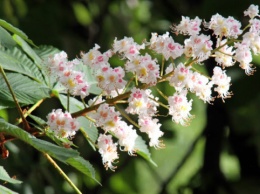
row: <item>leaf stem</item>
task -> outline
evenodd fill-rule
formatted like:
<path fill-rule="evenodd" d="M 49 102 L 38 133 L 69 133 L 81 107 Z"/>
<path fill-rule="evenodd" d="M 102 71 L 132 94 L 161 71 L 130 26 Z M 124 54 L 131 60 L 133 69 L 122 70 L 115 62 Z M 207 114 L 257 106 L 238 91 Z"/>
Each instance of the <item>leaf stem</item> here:
<path fill-rule="evenodd" d="M 32 113 L 30 112 L 33 112 L 36 108 L 40 106 L 40 104 L 45 100 L 43 99 L 40 100 L 33 105 L 32 107 L 23 114 L 25 118 L 29 115 Z M 16 125 L 20 124 L 22 122 L 22 118 L 19 118 L 17 122 L 16 121 Z"/>
<path fill-rule="evenodd" d="M 70 104 L 70 93 L 68 89 L 67 94 L 67 110 L 69 113 L 70 106 L 69 108 Z"/>
<path fill-rule="evenodd" d="M 76 192 L 78 194 L 82 194 L 81 192 L 69 178 L 58 165 L 47 153 L 44 153 L 44 155 L 47 159 L 57 170 L 61 175 L 69 184 Z"/>
<path fill-rule="evenodd" d="M 116 105 L 114 105 L 116 109 L 120 112 L 123 117 L 127 119 L 130 123 L 134 125 L 135 127 L 140 128 L 140 126 L 134 121 L 124 112 L 115 104 Z"/>
<path fill-rule="evenodd" d="M 0 67 L 0 71 L 3 76 L 4 79 L 10 92 L 15 103 L 19 113 L 23 122 L 24 126 L 24 127 L 27 131 L 31 128 L 30 127 L 28 123 L 23 114 L 23 112 L 14 93 L 10 84 L 8 81 L 7 77 L 3 68 L 2 67 L 1 65 Z"/>

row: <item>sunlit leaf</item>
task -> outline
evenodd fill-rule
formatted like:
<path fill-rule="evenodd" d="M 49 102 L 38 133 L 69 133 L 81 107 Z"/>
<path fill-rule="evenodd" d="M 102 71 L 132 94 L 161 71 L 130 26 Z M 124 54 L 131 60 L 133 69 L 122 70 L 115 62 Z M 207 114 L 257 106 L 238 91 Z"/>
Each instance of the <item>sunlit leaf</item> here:
<path fill-rule="evenodd" d="M 0 45 L 5 46 L 3 47 L 11 48 L 15 46 L 16 44 L 16 43 L 12 38 L 12 37 L 5 29 L 0 26 Z"/>
<path fill-rule="evenodd" d="M 36 48 L 34 48 L 34 50 L 37 54 L 42 60 L 46 60 L 49 57 L 60 52 L 60 50 L 52 46 L 46 45 L 42 45 Z"/>
<path fill-rule="evenodd" d="M 32 104 L 43 98 L 49 97 L 49 89 L 45 86 L 35 81 L 34 81 L 27 77 L 17 73 L 6 73 L 7 78 L 14 92 L 19 103 L 24 104 Z M 2 76 L 0 76 L 0 86 L 1 84 L 0 91 L 0 99 L 6 101 L 13 102 L 13 99 L 9 90 Z"/>
<path fill-rule="evenodd" d="M 157 166 L 157 164 L 151 159 L 151 155 L 145 142 L 139 135 L 135 142 L 135 149 L 137 150 L 137 154 L 141 156 L 155 166 Z"/>
<path fill-rule="evenodd" d="M 0 119 L 0 132 L 10 135 L 19 139 L 30 145 L 36 149 L 44 153 L 48 154 L 54 158 L 62 162 L 66 163 L 66 160 L 72 157 L 76 157 L 80 154 L 76 151 L 71 149 L 67 149 L 56 145 L 46 141 L 39 139 L 36 138 L 30 134 L 18 127 L 9 123 L 8 123 L 2 119 Z"/>
<path fill-rule="evenodd" d="M 75 150 L 62 147 L 56 145 L 46 141 L 36 138 L 30 134 L 18 127 L 9 123 L 8 123 L 4 120 L 0 118 L 0 133 L 2 133 L 10 135 L 19 139 L 30 145 L 36 149 L 41 152 L 46 153 L 52 157 L 64 163 L 70 164 L 72 166 L 86 175 L 90 177 L 94 180 L 97 181 L 95 178 L 95 173 L 94 169 L 90 163 L 79 156 L 79 153 Z"/>
<path fill-rule="evenodd" d="M 15 34 L 14 36 L 13 34 L 13 38 L 16 42 L 17 43 L 18 43 L 27 55 L 30 56 L 30 57 L 39 68 L 41 66 L 39 65 L 43 62 L 42 61 L 40 58 L 31 47 L 26 41 L 19 36 Z"/>
<path fill-rule="evenodd" d="M 9 23 L 5 21 L 0 19 L 0 26 L 1 26 L 7 30 L 13 33 L 13 34 L 17 34 L 18 35 L 26 41 L 31 44 L 33 45 L 35 44 L 31 41 L 33 40 L 28 39 L 28 36 L 23 32 L 19 29 L 15 27 Z"/>
<path fill-rule="evenodd" d="M 45 81 L 40 70 L 39 69 L 27 56 L 27 55 L 17 48 L 16 47 L 12 49 L 0 49 L 0 64 L 4 69 L 23 74 L 24 75 L 26 75 L 31 78 L 39 82 L 44 83 Z"/>

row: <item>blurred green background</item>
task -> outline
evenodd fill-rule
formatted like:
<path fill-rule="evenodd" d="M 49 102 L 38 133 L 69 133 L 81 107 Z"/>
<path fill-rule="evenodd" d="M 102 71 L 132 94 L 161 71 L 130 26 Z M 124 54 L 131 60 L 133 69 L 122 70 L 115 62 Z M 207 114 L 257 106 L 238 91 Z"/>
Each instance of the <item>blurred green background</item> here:
<path fill-rule="evenodd" d="M 97 178 L 102 183 L 102 187 L 86 177 L 63 164 L 59 163 L 64 170 L 75 183 L 83 193 L 112 194 L 221 194 L 260 194 L 260 78 L 259 69 L 260 57 L 254 56 L 254 63 L 258 70 L 253 76 L 246 76 L 243 70 L 237 67 L 228 68 L 227 72 L 232 78 L 232 84 L 231 89 L 235 95 L 224 103 L 219 99 L 215 101 L 213 105 L 207 105 L 193 96 L 193 112 L 196 116 L 188 127 L 183 127 L 176 125 L 167 117 L 161 120 L 163 127 L 165 148 L 161 150 L 151 149 L 152 157 L 159 167 L 155 167 L 140 157 L 130 157 L 124 153 L 120 152 L 120 158 L 116 172 L 106 171 L 103 166 L 99 153 L 93 151 L 88 144 L 79 133 L 74 140 L 84 158 L 88 159 L 94 166 L 97 172 Z M 87 52 L 96 43 L 101 46 L 101 51 L 105 51 L 110 48 L 115 37 L 120 39 L 126 36 L 133 37 L 139 44 L 145 39 L 149 39 L 151 32 L 164 33 L 170 30 L 169 26 L 173 23 L 177 23 L 181 20 L 181 16 L 198 17 L 209 21 L 212 15 L 218 13 L 225 17 L 233 16 L 244 24 L 249 21 L 243 17 L 243 11 L 248 8 L 250 4 L 260 5 L 259 0 L 158 0 L 151 1 L 136 0 L 0 0 L 0 18 L 6 20 L 22 30 L 38 45 L 47 44 L 68 52 L 70 59 L 79 56 L 81 50 Z M 70 187 L 45 159 L 42 155 L 23 143 L 16 141 L 6 145 L 10 152 L 10 156 L 6 159 L 0 159 L 0 165 L 3 165 L 9 174 L 24 182 L 20 185 L 5 185 L 21 194 L 69 194 L 74 192 Z M 59 107 L 59 103 L 54 99 L 48 99 L 35 113 L 45 119 L 47 114 L 55 107 Z M 14 110 L 12 114 L 2 115 L 12 121 L 17 117 Z M 166 85 L 162 85 L 161 90 L 167 93 L 172 93 Z M 210 61 L 207 65 L 207 70 L 211 69 L 215 61 Z"/>

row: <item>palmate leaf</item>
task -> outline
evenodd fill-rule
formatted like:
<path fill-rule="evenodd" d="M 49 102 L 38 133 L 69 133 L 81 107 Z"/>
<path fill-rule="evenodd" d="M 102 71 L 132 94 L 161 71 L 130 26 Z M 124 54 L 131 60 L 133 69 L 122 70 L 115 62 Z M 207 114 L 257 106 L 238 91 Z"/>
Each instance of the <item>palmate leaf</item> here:
<path fill-rule="evenodd" d="M 34 81 L 27 77 L 18 73 L 6 73 L 7 78 L 12 88 L 15 93 L 18 102 L 24 105 L 32 104 L 44 98 L 49 97 L 49 89 L 45 86 L 35 81 Z M 1 84 L 0 91 L 0 101 L 3 100 L 9 102 L 9 106 L 13 101 L 13 99 L 7 86 L 2 76 L 0 76 L 0 86 Z M 6 104 L 2 105 L 3 106 Z"/>
<path fill-rule="evenodd" d="M 38 67 L 39 68 L 40 68 L 42 61 L 41 59 L 35 52 L 27 42 L 18 35 L 16 33 L 14 36 L 13 34 L 13 38 L 18 45 L 20 45 L 23 50 L 34 62 Z"/>
<path fill-rule="evenodd" d="M 137 150 L 137 154 L 141 156 L 152 164 L 157 167 L 157 164 L 152 160 L 151 155 L 147 146 L 144 140 L 139 136 L 138 136 L 135 142 L 135 149 Z"/>
<path fill-rule="evenodd" d="M 96 142 L 96 141 L 98 137 L 98 131 L 96 127 L 86 118 L 82 116 L 82 117 L 77 118 L 78 122 L 79 122 L 81 127 L 81 131 L 85 137 L 89 137 L 92 142 Z M 70 97 L 70 109 L 69 107 L 70 112 L 76 112 L 80 110 L 84 109 L 84 107 L 83 103 L 82 103 L 76 99 L 72 97 Z M 60 94 L 59 97 L 60 101 L 64 108 L 67 108 L 67 96 Z M 93 149 L 94 147 L 91 142 L 88 142 L 92 144 Z"/>
<path fill-rule="evenodd" d="M 1 26 L 10 32 L 14 33 L 12 34 L 16 34 L 18 35 L 26 41 L 32 45 L 33 45 L 35 44 L 31 41 L 33 40 L 30 40 L 26 34 L 19 29 L 15 27 L 9 23 L 5 21 L 0 19 L 0 26 Z"/>
<path fill-rule="evenodd" d="M 18 127 L 9 123 L 2 119 L 0 119 L 0 132 L 10 135 L 19 139 L 23 141 L 40 151 L 46 153 L 60 161 L 66 163 L 66 160 L 72 157 L 76 157 L 80 154 L 76 151 L 71 149 L 67 149 L 62 147 L 57 146 L 49 142 L 39 139 L 36 138 L 30 134 Z"/>
<path fill-rule="evenodd" d="M 72 166 L 76 169 L 79 170 L 79 171 L 95 180 L 96 182 L 100 184 L 95 178 L 95 171 L 92 165 L 86 160 L 81 157 L 75 157 L 73 158 L 69 158 L 66 162 Z"/>
<path fill-rule="evenodd" d="M 27 57 L 27 55 L 17 48 L 15 47 L 11 49 L 0 49 L 0 64 L 5 70 L 9 70 L 15 72 L 25 75 L 26 75 L 31 78 L 38 82 L 43 83 L 45 82 L 45 80 L 43 76 L 41 71 L 30 58 Z"/>
<path fill-rule="evenodd" d="M 0 45 L 1 45 L 7 48 L 11 48 L 15 46 L 16 44 L 16 43 L 12 38 L 12 37 L 5 29 L 0 26 Z"/>
<path fill-rule="evenodd" d="M 35 48 L 34 49 L 35 53 L 43 60 L 47 60 L 48 58 L 49 57 L 54 55 L 55 54 L 60 52 L 60 50 L 52 46 L 46 45 L 40 45 L 39 47 Z"/>
<path fill-rule="evenodd" d="M 16 126 L 6 122 L 5 120 L 0 118 L 0 133 L 3 133 L 17 138 L 21 140 L 30 145 L 36 149 L 41 152 L 46 153 L 52 157 L 62 162 L 70 165 L 91 178 L 96 181 L 95 177 L 95 173 L 94 169 L 90 163 L 79 156 L 79 152 L 70 148 L 70 149 L 58 146 L 49 142 L 36 138 L 27 132 Z"/>

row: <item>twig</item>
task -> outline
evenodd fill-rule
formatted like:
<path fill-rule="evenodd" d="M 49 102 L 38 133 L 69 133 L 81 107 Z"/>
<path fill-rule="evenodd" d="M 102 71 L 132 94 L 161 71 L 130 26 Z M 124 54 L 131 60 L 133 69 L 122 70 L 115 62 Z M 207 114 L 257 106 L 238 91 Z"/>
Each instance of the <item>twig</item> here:
<path fill-rule="evenodd" d="M 62 176 L 69 184 L 76 192 L 78 194 L 82 194 L 81 192 L 69 178 L 57 164 L 47 153 L 44 153 L 44 155 L 47 159 L 58 171 Z"/>
<path fill-rule="evenodd" d="M 10 92 L 15 103 L 19 113 L 22 119 L 24 126 L 24 127 L 27 131 L 31 128 L 30 127 L 28 123 L 23 114 L 23 112 L 14 93 L 14 91 L 13 91 L 11 86 L 10 83 L 9 83 L 3 68 L 2 67 L 1 65 L 0 67 L 0 71 L 3 76 L 4 79 Z"/>

